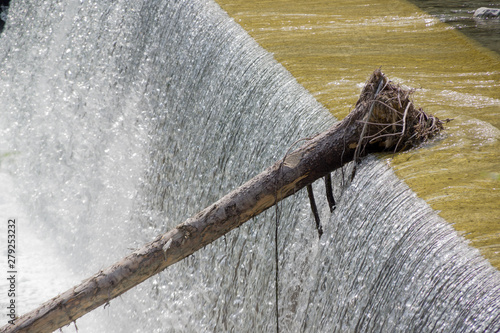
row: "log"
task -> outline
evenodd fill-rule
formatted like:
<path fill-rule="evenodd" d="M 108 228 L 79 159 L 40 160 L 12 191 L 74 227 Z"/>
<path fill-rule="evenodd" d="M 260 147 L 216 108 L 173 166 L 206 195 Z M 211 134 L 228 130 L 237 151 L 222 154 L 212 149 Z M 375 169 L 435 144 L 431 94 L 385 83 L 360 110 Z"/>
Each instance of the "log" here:
<path fill-rule="evenodd" d="M 397 151 L 411 147 L 442 130 L 442 122 L 414 107 L 409 92 L 391 83 L 380 70 L 376 70 L 366 84 L 354 109 L 343 121 L 337 123 L 328 130 L 308 140 L 303 146 L 289 154 L 255 177 L 175 228 L 161 235 L 145 246 L 65 292 L 44 303 L 38 308 L 16 319 L 14 324 L 9 324 L 1 328 L 1 332 L 50 332 L 69 324 L 85 314 L 104 304 L 173 264 L 183 259 L 294 193 L 334 170 L 369 153 L 391 149 Z"/>

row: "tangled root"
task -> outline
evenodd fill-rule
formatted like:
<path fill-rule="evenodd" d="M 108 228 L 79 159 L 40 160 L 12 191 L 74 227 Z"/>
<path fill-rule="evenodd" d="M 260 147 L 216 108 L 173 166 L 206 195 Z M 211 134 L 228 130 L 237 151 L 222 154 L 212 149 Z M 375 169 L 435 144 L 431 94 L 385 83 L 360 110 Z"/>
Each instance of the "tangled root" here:
<path fill-rule="evenodd" d="M 441 121 L 436 117 L 427 114 L 420 108 L 416 107 L 410 97 L 414 91 L 405 89 L 389 81 L 381 71 L 377 68 L 365 85 L 356 106 L 370 108 L 368 113 L 362 121 L 364 125 L 360 141 L 360 145 L 364 153 L 375 150 L 380 151 L 380 147 L 396 152 L 405 150 L 418 145 L 439 133 L 443 128 L 443 124 L 450 120 Z"/>

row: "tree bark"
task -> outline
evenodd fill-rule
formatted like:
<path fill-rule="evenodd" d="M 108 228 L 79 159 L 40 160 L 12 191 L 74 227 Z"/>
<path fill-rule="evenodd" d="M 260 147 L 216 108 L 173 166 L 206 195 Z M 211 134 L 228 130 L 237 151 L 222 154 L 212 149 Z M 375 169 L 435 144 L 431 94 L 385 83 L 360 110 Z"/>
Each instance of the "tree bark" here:
<path fill-rule="evenodd" d="M 255 177 L 189 219 L 108 268 L 99 272 L 85 281 L 48 301 L 36 309 L 15 320 L 15 324 L 4 326 L 0 332 L 51 332 L 74 321 L 85 314 L 125 292 L 145 280 L 202 248 L 287 197 L 352 160 L 369 152 L 386 149 L 388 134 L 373 142 L 374 134 L 380 135 L 380 128 L 370 124 L 373 120 L 371 117 L 381 81 L 387 87 L 388 81 L 378 69 L 370 79 L 362 94 L 369 96 L 363 101 L 359 101 L 353 111 L 342 121 L 337 123 L 328 130 L 309 140 L 306 144 L 289 154 Z M 406 118 L 408 113 L 406 109 L 403 119 L 403 131 L 400 126 L 393 126 L 395 135 L 402 133 L 407 125 Z M 367 139 L 360 138 L 361 133 L 366 133 Z"/>

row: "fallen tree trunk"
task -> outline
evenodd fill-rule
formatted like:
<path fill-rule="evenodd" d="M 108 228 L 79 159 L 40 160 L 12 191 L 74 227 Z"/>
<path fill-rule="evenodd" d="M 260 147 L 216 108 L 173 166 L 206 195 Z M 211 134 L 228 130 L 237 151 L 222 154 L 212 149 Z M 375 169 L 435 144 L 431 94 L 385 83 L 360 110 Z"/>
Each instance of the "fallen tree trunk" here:
<path fill-rule="evenodd" d="M 353 160 L 368 153 L 390 149 L 397 151 L 408 148 L 434 134 L 442 128 L 441 122 L 436 118 L 428 116 L 420 110 L 415 109 L 409 97 L 410 93 L 390 83 L 378 69 L 367 83 L 355 108 L 343 121 L 339 122 L 327 131 L 311 139 L 303 146 L 289 154 L 263 172 L 178 226 L 111 266 L 45 303 L 35 310 L 15 320 L 15 324 L 4 326 L 0 332 L 51 332 L 74 321 L 85 314 L 116 297 L 150 277 L 188 256 L 282 200 L 334 170 Z"/>

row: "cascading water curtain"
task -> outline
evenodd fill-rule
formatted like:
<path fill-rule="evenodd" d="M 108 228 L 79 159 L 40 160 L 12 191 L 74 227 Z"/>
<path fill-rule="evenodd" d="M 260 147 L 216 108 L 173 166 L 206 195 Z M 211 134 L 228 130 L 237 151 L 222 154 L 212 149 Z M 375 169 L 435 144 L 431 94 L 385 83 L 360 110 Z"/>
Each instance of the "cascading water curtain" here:
<path fill-rule="evenodd" d="M 19 1 L 12 3 L 6 28 L 0 38 L 1 151 L 12 153 L 2 160 L 1 176 L 9 179 L 17 198 L 10 214 L 22 214 L 19 239 L 34 239 L 20 244 L 20 307 L 25 312 L 47 300 L 41 291 L 49 284 L 60 293 L 180 223 L 284 156 L 293 142 L 328 128 L 335 120 L 304 88 L 213 1 Z M 372 158 L 361 164 L 352 183 L 344 181 L 340 171 L 333 175 L 337 209 L 331 215 L 322 194 L 317 196 L 324 233 L 319 241 L 306 193 L 300 193 L 286 200 L 280 208 L 278 236 L 279 264 L 279 323 L 282 331 L 399 331 L 496 332 L 499 328 L 499 274 L 418 198 L 379 160 Z M 275 305 L 274 210 L 269 210 L 226 236 L 76 322 L 80 332 L 267 332 L 276 330 Z M 319 181 L 314 193 L 323 193 Z M 29 297 L 21 290 L 33 290 Z"/>

